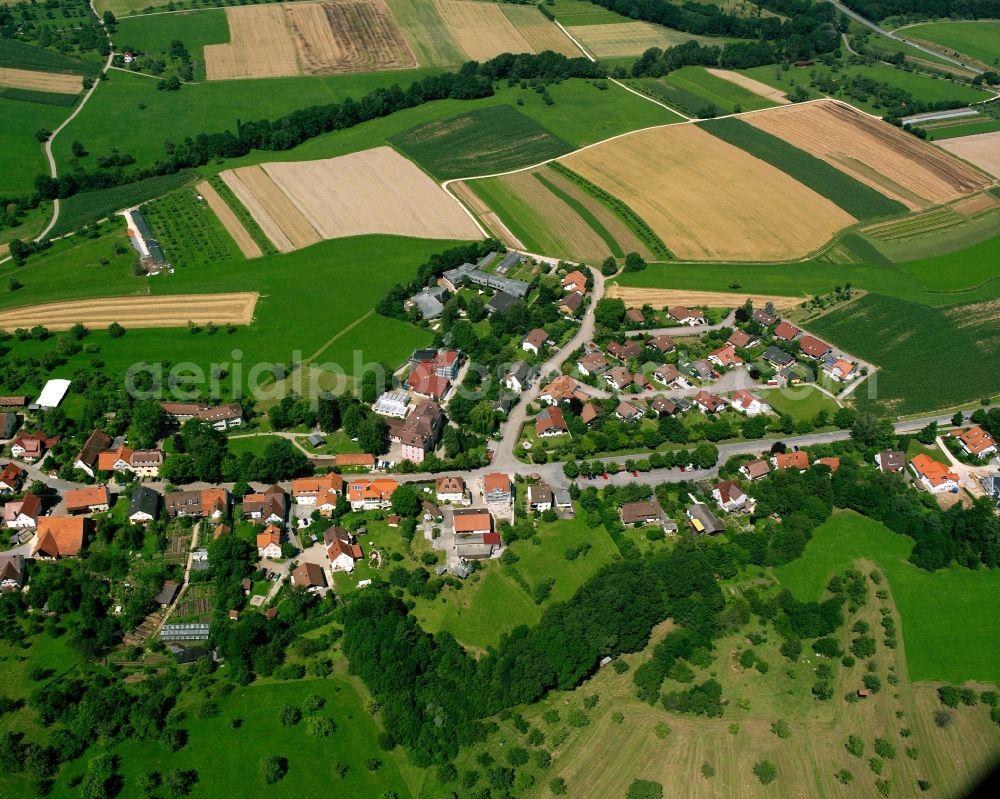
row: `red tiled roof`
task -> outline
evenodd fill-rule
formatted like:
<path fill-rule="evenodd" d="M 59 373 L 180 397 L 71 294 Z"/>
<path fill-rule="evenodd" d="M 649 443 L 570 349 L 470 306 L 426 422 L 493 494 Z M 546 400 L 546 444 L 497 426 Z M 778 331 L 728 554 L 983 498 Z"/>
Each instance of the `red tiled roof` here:
<path fill-rule="evenodd" d="M 808 457 L 805 451 L 778 453 L 775 457 L 775 468 L 780 470 L 792 468 L 802 470 L 808 469 L 809 466 Z"/>
<path fill-rule="evenodd" d="M 784 341 L 792 341 L 795 337 L 801 333 L 800 329 L 783 319 L 774 330 L 773 335 L 777 338 Z"/>

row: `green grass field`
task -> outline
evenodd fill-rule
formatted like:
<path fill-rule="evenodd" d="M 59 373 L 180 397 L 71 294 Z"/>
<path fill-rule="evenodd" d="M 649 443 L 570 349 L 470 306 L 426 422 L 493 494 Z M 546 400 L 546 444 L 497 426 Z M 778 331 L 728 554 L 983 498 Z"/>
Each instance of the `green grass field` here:
<path fill-rule="evenodd" d="M 859 25 L 858 28 L 866 33 L 868 47 L 884 59 L 901 52 L 910 59 L 946 69 L 958 68 L 944 59 L 927 53 L 910 44 L 879 35 Z M 905 30 L 902 35 L 906 35 Z"/>
<path fill-rule="evenodd" d="M 228 444 L 229 451 L 237 457 L 245 453 L 250 453 L 256 456 L 261 456 L 268 445 L 277 441 L 281 440 L 281 436 L 267 435 L 256 435 L 244 437 L 230 437 Z"/>
<path fill-rule="evenodd" d="M 1 88 L 0 93 L 0 98 L 38 104 L 69 108 L 76 104 L 78 97 L 77 93 L 62 93 L 13 88 Z"/>
<path fill-rule="evenodd" d="M 439 179 L 503 172 L 541 162 L 572 151 L 572 146 L 550 133 L 538 123 L 508 105 L 471 111 L 459 116 L 435 121 L 406 131 L 389 140 L 392 144 L 427 171 Z"/>
<path fill-rule="evenodd" d="M 703 67 L 687 66 L 669 73 L 663 80 L 668 84 L 696 95 L 704 99 L 707 104 L 711 104 L 724 113 L 731 113 L 737 110 L 749 111 L 772 107 L 774 103 L 748 90 L 729 81 L 711 74 Z"/>
<path fill-rule="evenodd" d="M 1000 635 L 1000 616 L 983 612 L 1000 589 L 1000 572 L 993 570 L 974 571 L 958 568 L 929 573 L 916 568 L 906 560 L 913 545 L 912 540 L 894 533 L 880 523 L 851 512 L 839 512 L 815 531 L 801 558 L 774 570 L 781 583 L 801 600 L 818 599 L 832 575 L 862 558 L 876 562 L 886 575 L 903 624 L 903 640 L 911 680 L 942 680 L 956 683 L 977 680 L 1000 684 L 1000 663 L 995 656 L 995 643 Z"/>
<path fill-rule="evenodd" d="M 726 118 L 699 123 L 700 127 L 725 141 L 778 168 L 831 201 L 858 219 L 863 220 L 905 213 L 907 209 L 904 205 L 885 196 L 825 162 L 788 143 L 737 118 Z"/>
<path fill-rule="evenodd" d="M 172 192 L 143 206 L 143 210 L 156 238 L 163 248 L 167 258 L 175 268 L 196 267 L 207 267 L 218 261 L 241 259 L 241 255 L 236 243 L 224 229 L 215 214 L 204 201 L 199 201 L 194 187 L 185 187 Z"/>
<path fill-rule="evenodd" d="M 881 295 L 869 295 L 834 310 L 810 322 L 812 332 L 882 368 L 868 383 L 877 389 L 875 401 L 882 408 L 901 415 L 955 406 L 995 394 L 1000 388 L 1000 361 L 995 356 L 997 310 L 993 302 L 938 308 L 931 308 Z"/>
<path fill-rule="evenodd" d="M 951 55 L 964 54 L 988 66 L 995 67 L 1000 64 L 1000 21 L 982 20 L 973 21 L 957 21 L 930 23 L 906 27 L 900 34 L 915 40 L 940 45 Z"/>
<path fill-rule="evenodd" d="M 85 60 L 10 38 L 0 38 L 0 66 L 30 70 L 95 76 L 100 72 L 104 59 L 94 55 L 101 60 Z"/>
<path fill-rule="evenodd" d="M 787 414 L 797 421 L 802 420 L 812 420 L 821 410 L 825 410 L 832 416 L 837 410 L 838 406 L 834 400 L 813 386 L 797 386 L 761 392 L 761 398 L 777 412 Z"/>
<path fill-rule="evenodd" d="M 993 96 L 989 92 L 963 84 L 939 78 L 934 78 L 921 74 L 907 71 L 882 63 L 868 66 L 849 66 L 840 71 L 842 75 L 858 75 L 889 84 L 909 92 L 915 99 L 929 103 L 955 100 L 969 104 L 983 101 Z M 850 103 L 870 112 L 878 114 L 880 110 L 872 100 L 860 101 L 854 98 L 843 97 Z"/>
<path fill-rule="evenodd" d="M 92 192 L 80 194 L 62 200 L 60 207 L 60 215 L 51 233 L 54 236 L 78 230 L 85 225 L 110 216 L 117 211 L 143 203 L 160 196 L 177 188 L 193 178 L 192 172 L 181 172 L 174 174 L 154 177 L 133 183 Z"/>
<path fill-rule="evenodd" d="M 4 120 L 0 128 L 0 150 L 5 154 L 0 160 L 0 196 L 21 194 L 33 191 L 36 176 L 49 173 L 42 144 L 35 137 L 35 132 L 42 128 L 53 130 L 69 115 L 70 109 L 56 106 L 31 103 L 0 97 L 0 119 Z"/>
<path fill-rule="evenodd" d="M 934 141 L 970 135 L 1000 131 L 1000 119 L 991 119 L 984 116 L 980 116 L 968 121 L 957 121 L 953 124 L 933 127 L 928 129 L 928 139 Z"/>
<path fill-rule="evenodd" d="M 560 23 L 566 26 L 590 25 L 623 23 L 632 21 L 629 17 L 625 17 L 586 0 L 552 0 L 552 3 L 546 2 L 546 7 Z"/>
<path fill-rule="evenodd" d="M 1000 277 L 1000 263 L 995 256 L 1000 246 L 1000 236 L 995 236 L 971 247 L 951 254 L 906 262 L 903 267 L 930 291 L 949 292 L 958 291 L 977 286 Z M 995 230 L 1000 218 L 995 214 L 985 221 Z"/>
<path fill-rule="evenodd" d="M 195 79 L 204 80 L 204 45 L 224 43 L 231 41 L 225 10 L 219 8 L 194 11 L 186 13 L 137 16 L 120 20 L 115 40 L 118 50 L 130 49 L 153 55 L 167 52 L 172 42 L 181 41 L 190 54 L 195 67 Z"/>

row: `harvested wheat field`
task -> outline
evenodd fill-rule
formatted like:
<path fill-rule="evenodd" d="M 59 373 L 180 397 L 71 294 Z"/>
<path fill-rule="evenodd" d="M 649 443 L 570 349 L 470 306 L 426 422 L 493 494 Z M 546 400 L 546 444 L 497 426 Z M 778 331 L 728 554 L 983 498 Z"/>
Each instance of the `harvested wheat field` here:
<path fill-rule="evenodd" d="M 287 76 L 303 74 L 337 74 L 362 71 L 377 71 L 413 68 L 418 63 L 394 21 L 385 0 L 324 0 L 280 5 L 257 5 L 225 8 L 230 30 L 230 43 L 205 46 L 206 73 L 209 80 Z"/>
<path fill-rule="evenodd" d="M 532 5 L 515 5 L 505 4 L 501 6 L 503 13 L 516 28 L 535 54 L 548 50 L 572 57 L 578 57 L 582 55 L 579 49 L 562 31 L 558 26 L 546 18 Z"/>
<path fill-rule="evenodd" d="M 186 326 L 189 321 L 199 324 L 250 324 L 259 295 L 255 292 L 161 296 L 130 296 L 39 304 L 0 312 L 0 329 L 12 330 L 40 325 L 54 331 L 70 329 L 77 322 L 96 327 L 106 327 L 115 321 L 127 328 L 153 328 Z"/>
<path fill-rule="evenodd" d="M 506 52 L 515 53 L 534 53 L 534 49 L 507 17 L 499 4 L 461 0 L 435 0 L 435 4 L 453 39 L 470 60 L 484 61 Z"/>
<path fill-rule="evenodd" d="M 263 255 L 262 251 L 229 205 L 207 181 L 201 181 L 196 185 L 196 189 L 202 196 L 225 229 L 232 237 L 243 255 L 248 258 L 259 257 Z"/>
<path fill-rule="evenodd" d="M 83 90 L 82 77 L 78 75 L 61 74 L 4 67 L 0 67 L 0 86 L 5 86 L 29 90 L 42 91 L 57 93 L 76 94 Z"/>
<path fill-rule="evenodd" d="M 223 178 L 279 250 L 286 251 L 306 246 L 320 240 L 376 233 L 436 239 L 479 239 L 482 235 L 478 227 L 462 206 L 416 166 L 390 148 L 384 146 L 335 158 L 315 161 L 270 163 L 223 172 Z"/>
<path fill-rule="evenodd" d="M 955 211 L 965 216 L 973 216 L 1000 205 L 1000 201 L 990 193 L 984 193 L 971 197 L 965 198 L 956 202 L 952 203 L 950 207 Z"/>
<path fill-rule="evenodd" d="M 492 234 L 504 242 L 508 247 L 524 251 L 525 246 L 510 230 L 497 215 L 464 181 L 457 181 L 449 184 L 449 188 L 480 220 Z"/>
<path fill-rule="evenodd" d="M 940 147 L 979 167 L 994 176 L 1000 178 L 1000 131 L 941 140 L 938 144 Z"/>
<path fill-rule="evenodd" d="M 613 284 L 607 287 L 605 296 L 622 300 L 628 308 L 639 308 L 647 304 L 655 308 L 662 308 L 677 305 L 688 307 L 707 307 L 730 308 L 741 306 L 749 297 L 756 307 L 762 307 L 770 301 L 778 311 L 793 308 L 807 298 L 772 295 L 760 295 L 737 293 L 624 287 Z"/>
<path fill-rule="evenodd" d="M 265 234 L 280 252 L 289 252 L 319 242 L 323 238 L 297 208 L 259 165 L 222 171 L 219 175 L 237 198 L 246 208 Z"/>
<path fill-rule="evenodd" d="M 591 25 L 568 26 L 569 33 L 591 53 L 599 58 L 613 58 L 637 56 L 652 47 L 667 48 L 692 40 L 707 42 L 706 38 L 640 21 Z"/>
<path fill-rule="evenodd" d="M 916 210 L 943 203 L 974 192 L 993 183 L 988 177 L 937 148 L 901 130 L 850 107 L 834 101 L 821 101 L 775 109 L 744 116 L 746 122 L 776 136 L 824 160 L 860 181 Z"/>
<path fill-rule="evenodd" d="M 707 72 L 715 76 L 728 81 L 770 101 L 780 105 L 791 104 L 783 91 L 741 73 L 729 70 L 714 68 L 706 68 Z"/>
<path fill-rule="evenodd" d="M 679 260 L 779 261 L 801 258 L 828 242 L 837 231 L 857 221 L 854 217 L 781 171 L 693 125 L 675 125 L 632 133 L 561 158 L 562 163 L 626 203 L 655 231 Z"/>

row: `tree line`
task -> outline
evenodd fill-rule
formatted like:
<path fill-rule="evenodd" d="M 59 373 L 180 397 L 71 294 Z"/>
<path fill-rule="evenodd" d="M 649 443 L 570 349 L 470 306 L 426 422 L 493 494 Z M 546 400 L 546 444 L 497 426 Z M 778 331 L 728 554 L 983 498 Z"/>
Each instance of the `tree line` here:
<path fill-rule="evenodd" d="M 994 18 L 1000 17 L 1000 0 L 844 0 L 844 4 L 853 10 L 871 20 L 880 21 L 890 17 L 912 17 L 924 19 L 944 18 L 967 19 Z"/>

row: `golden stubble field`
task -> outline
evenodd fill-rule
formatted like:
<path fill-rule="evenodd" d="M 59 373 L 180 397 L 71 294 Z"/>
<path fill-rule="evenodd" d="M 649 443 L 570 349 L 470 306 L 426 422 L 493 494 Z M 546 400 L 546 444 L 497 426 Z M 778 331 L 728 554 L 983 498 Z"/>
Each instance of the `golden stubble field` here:
<path fill-rule="evenodd" d="M 205 46 L 206 73 L 209 80 L 289 76 L 303 74 L 317 75 L 404 69 L 416 67 L 418 62 L 405 40 L 384 0 L 325 0 L 290 4 L 231 7 L 225 9 L 230 30 L 230 43 Z"/>
<path fill-rule="evenodd" d="M 232 209 L 211 185 L 206 181 L 201 181 L 196 185 L 196 189 L 202 196 L 225 229 L 232 237 L 243 255 L 248 258 L 260 257 L 264 254 Z"/>
<path fill-rule="evenodd" d="M 747 122 L 823 160 L 860 181 L 916 210 L 947 202 L 972 193 L 993 184 L 989 177 L 938 148 L 884 122 L 838 102 L 825 101 L 774 109 L 741 117 Z"/>
<path fill-rule="evenodd" d="M 561 158 L 562 163 L 628 204 L 663 240 L 678 259 L 763 262 L 801 259 L 830 240 L 836 232 L 856 221 L 854 217 L 778 169 L 692 125 L 675 125 L 632 133 Z"/>
<path fill-rule="evenodd" d="M 655 308 L 662 308 L 670 306 L 732 308 L 740 306 L 749 298 L 757 308 L 771 302 L 777 310 L 787 310 L 795 307 L 808 298 L 777 295 L 747 294 L 743 293 L 628 287 L 613 284 L 607 287 L 605 296 L 622 300 L 628 308 L 640 308 L 647 304 Z"/>
<path fill-rule="evenodd" d="M 1000 178 L 1000 131 L 992 132 L 943 140 L 936 144 L 951 153 L 979 167 L 995 177 Z"/>
<path fill-rule="evenodd" d="M 367 234 L 386 234 L 435 239 L 480 239 L 482 233 L 460 204 L 417 167 L 391 148 L 384 146 L 331 159 L 297 162 L 277 162 L 225 171 L 221 176 L 280 251 L 297 249 L 320 240 Z"/>
<path fill-rule="evenodd" d="M 82 77 L 78 75 L 51 73 L 39 71 L 0 67 L 0 86 L 5 86 L 29 90 L 71 94 L 79 93 L 82 89 Z"/>
<path fill-rule="evenodd" d="M 255 292 L 161 296 L 130 296 L 49 303 L 18 308 L 0 312 L 0 329 L 9 331 L 41 325 L 53 331 L 67 330 L 79 322 L 89 326 L 106 327 L 115 321 L 127 328 L 183 327 L 190 321 L 200 324 L 250 324 L 259 295 Z"/>

